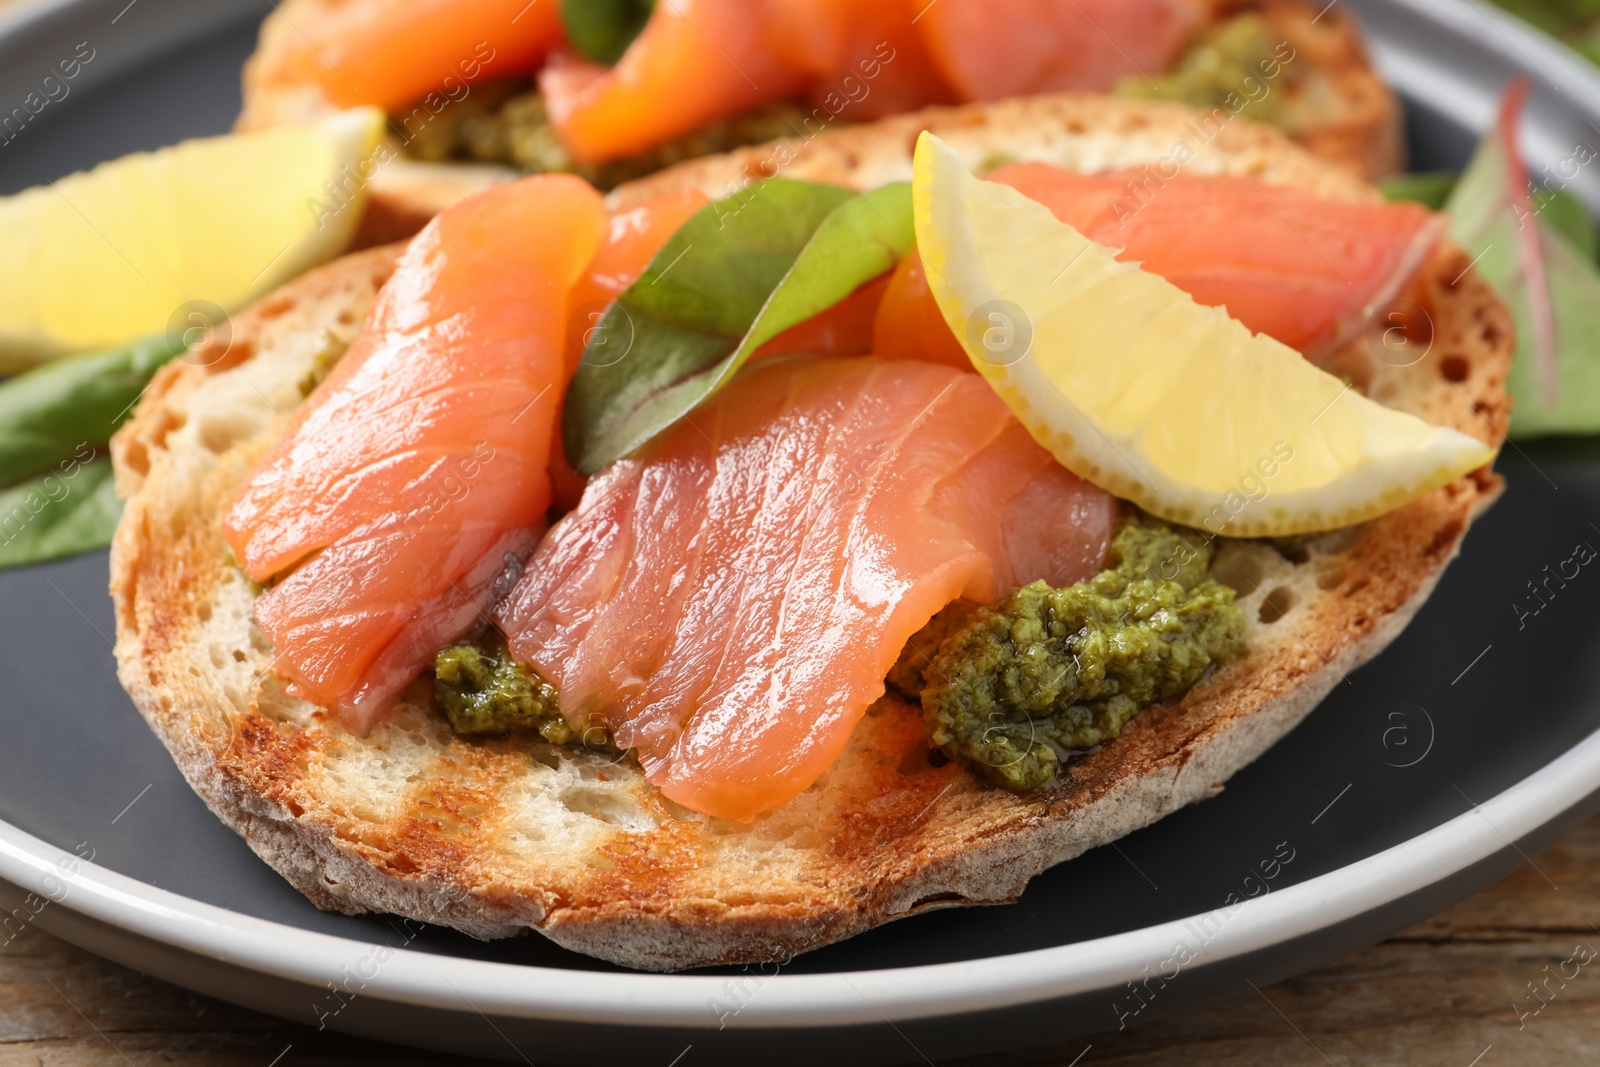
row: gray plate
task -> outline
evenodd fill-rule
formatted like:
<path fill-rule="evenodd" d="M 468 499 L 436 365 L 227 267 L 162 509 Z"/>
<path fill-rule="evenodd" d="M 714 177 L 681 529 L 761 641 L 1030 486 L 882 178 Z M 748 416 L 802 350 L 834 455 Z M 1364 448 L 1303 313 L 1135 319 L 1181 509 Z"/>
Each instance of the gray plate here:
<path fill-rule="evenodd" d="M 692 1063 L 731 1062 L 759 1051 L 766 1059 L 871 1063 L 938 1059 L 1106 1030 L 1309 968 L 1401 929 L 1486 885 L 1592 809 L 1600 774 L 1600 577 L 1584 572 L 1521 627 L 1512 606 L 1581 540 L 1600 544 L 1600 443 L 1585 441 L 1510 448 L 1500 462 L 1510 490 L 1479 526 L 1418 621 L 1375 663 L 1349 678 L 1303 725 L 1210 801 L 1036 878 L 1018 905 L 926 914 L 774 967 L 673 976 L 635 975 L 562 950 L 536 937 L 482 945 L 447 930 L 316 912 L 204 809 L 134 712 L 114 676 L 104 553 L 0 575 L 0 879 L 37 895 L 24 909 L 44 929 L 184 986 L 300 1021 L 440 1049 L 545 1063 L 586 1060 L 597 1048 L 665 1064 L 692 1044 Z M 51 104 L 0 152 L 0 192 L 8 192 L 131 150 L 225 129 L 238 106 L 237 69 L 252 46 L 257 4 L 183 0 L 17 4 L 0 19 L 0 107 L 9 108 L 81 40 L 97 50 L 64 100 Z M 1359 3 L 1382 64 L 1409 101 L 1414 158 L 1420 166 L 1460 165 L 1514 70 L 1538 70 L 1528 145 L 1535 163 L 1554 162 L 1599 132 L 1600 83 L 1579 61 L 1497 15 L 1462 3 Z M 1600 184 L 1586 171 L 1573 186 L 1594 208 Z"/>

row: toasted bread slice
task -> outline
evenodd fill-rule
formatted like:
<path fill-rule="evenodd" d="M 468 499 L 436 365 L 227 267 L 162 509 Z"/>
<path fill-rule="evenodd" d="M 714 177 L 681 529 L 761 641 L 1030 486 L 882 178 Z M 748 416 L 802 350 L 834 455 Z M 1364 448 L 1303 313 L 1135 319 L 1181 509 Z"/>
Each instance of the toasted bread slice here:
<path fill-rule="evenodd" d="M 1372 68 L 1355 21 L 1342 11 L 1297 0 L 1209 0 L 1208 11 L 1212 23 L 1250 10 L 1259 11 L 1273 40 L 1285 42 L 1294 50 L 1275 85 L 1269 83 L 1266 91 L 1285 93 L 1280 122 L 1285 132 L 1313 153 L 1369 181 L 1399 171 L 1403 163 L 1401 113 L 1394 94 Z M 370 181 L 369 206 L 356 240 L 356 247 L 367 247 L 408 237 L 442 208 L 490 183 L 514 178 L 516 172 L 500 166 L 459 163 L 423 163 L 397 157 L 379 166 Z M 289 49 L 300 42 L 298 26 L 337 4 L 338 0 L 284 0 L 263 23 L 258 48 L 243 68 L 243 108 L 235 128 L 245 130 L 312 120 L 332 109 L 315 87 L 306 83 L 285 60 Z M 1248 105 L 1239 113 L 1249 119 Z"/>
<path fill-rule="evenodd" d="M 1287 42 L 1295 51 L 1295 58 L 1284 68 L 1289 93 L 1280 128 L 1304 148 L 1370 182 L 1404 170 L 1403 124 L 1399 101 L 1373 67 L 1354 17 L 1324 3 L 1307 4 L 1301 0 L 1219 0 L 1213 5 L 1218 17 L 1258 9 L 1268 26 L 1269 35 Z"/>
<path fill-rule="evenodd" d="M 1482 469 L 1372 522 L 1282 551 L 1265 542 L 1227 542 L 1216 572 L 1238 588 L 1249 621 L 1247 656 L 1221 668 L 1176 703 L 1139 714 L 1120 738 L 1076 762 L 1045 795 L 1019 796 L 983 783 L 956 764 L 931 765 L 920 710 L 888 696 L 872 707 L 834 768 L 793 802 L 748 824 L 703 817 L 666 802 L 631 761 L 555 748 L 524 737 L 464 742 L 430 709 L 425 681 L 365 740 L 349 733 L 324 711 L 286 694 L 269 645 L 251 621 L 254 594 L 218 532 L 221 513 L 302 394 L 332 335 L 348 338 L 359 326 L 399 252 L 391 246 L 355 254 L 296 281 L 233 320 L 230 341 L 214 338 L 162 371 L 113 446 L 119 489 L 129 500 L 111 555 L 121 680 L 200 796 L 270 864 L 322 909 L 393 912 L 493 939 L 533 928 L 567 947 L 628 966 L 656 970 L 778 959 L 929 908 L 1015 900 L 1033 874 L 1208 796 L 1294 726 L 1338 680 L 1393 640 L 1427 597 L 1473 519 L 1500 491 L 1499 477 Z M 975 167 L 998 155 L 1095 168 L 1138 165 L 1168 152 L 1194 118 L 1176 107 L 1064 95 L 904 116 L 794 144 L 785 175 L 868 186 L 909 177 L 916 131 L 932 128 Z M 1510 409 L 1504 384 L 1513 344 L 1509 314 L 1456 246 L 1444 244 L 1425 267 L 1413 295 L 1433 318 L 1433 345 L 1424 359 L 1403 369 L 1369 360 L 1362 387 L 1378 400 L 1497 444 Z M 1269 130 L 1240 122 L 1218 132 L 1189 165 L 1355 200 L 1377 194 Z M 717 192 L 761 165 L 761 150 L 688 163 L 615 195 L 619 205 L 683 184 Z"/>

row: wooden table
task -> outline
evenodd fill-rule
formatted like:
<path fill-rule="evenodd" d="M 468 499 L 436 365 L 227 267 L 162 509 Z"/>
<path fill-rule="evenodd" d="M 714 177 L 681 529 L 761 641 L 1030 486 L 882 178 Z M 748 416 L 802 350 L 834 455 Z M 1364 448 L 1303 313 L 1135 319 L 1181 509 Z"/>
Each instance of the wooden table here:
<path fill-rule="evenodd" d="M 1199 1064 L 1467 1067 L 1596 1063 L 1600 1056 L 1600 828 L 1599 817 L 1533 859 L 1533 863 L 1470 900 L 1382 944 L 1294 980 L 1115 1034 L 1017 1054 L 965 1061 L 965 1067 L 1020 1067 L 1025 1064 L 1085 1067 L 1171 1067 Z M 98 959 L 32 928 L 0 952 L 0 1067 L 143 1067 L 159 1063 L 207 1067 L 293 1067 L 378 1063 L 406 1065 L 461 1063 L 457 1060 L 316 1031 L 221 1004 Z M 925 1052 L 944 1067 L 935 1048 Z"/>

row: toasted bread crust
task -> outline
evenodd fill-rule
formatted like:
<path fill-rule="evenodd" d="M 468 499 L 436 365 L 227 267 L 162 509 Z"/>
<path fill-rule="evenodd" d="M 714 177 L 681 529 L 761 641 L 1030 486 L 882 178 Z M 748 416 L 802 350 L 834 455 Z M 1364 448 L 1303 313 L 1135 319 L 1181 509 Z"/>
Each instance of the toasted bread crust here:
<path fill-rule="evenodd" d="M 351 913 L 386 910 L 489 938 L 535 929 L 565 946 L 631 967 L 658 970 L 780 959 L 927 908 L 1015 900 L 1033 874 L 1208 796 L 1296 724 L 1336 682 L 1391 641 L 1427 597 L 1473 518 L 1498 494 L 1500 479 L 1484 469 L 1370 523 L 1312 542 L 1292 559 L 1263 542 L 1229 542 L 1217 556 L 1250 618 L 1248 656 L 1223 667 L 1175 704 L 1141 713 L 1119 739 L 1075 763 L 1046 795 L 1017 796 L 984 784 L 957 765 L 931 766 L 919 710 L 887 696 L 868 712 L 836 766 L 798 799 L 748 825 L 701 817 L 666 802 L 632 766 L 520 739 L 457 740 L 417 691 L 365 740 L 349 734 L 324 712 L 287 695 L 272 670 L 272 650 L 250 620 L 253 595 L 219 535 L 219 516 L 290 408 L 329 331 L 350 334 L 368 310 L 399 249 L 391 246 L 350 256 L 293 283 L 233 320 L 231 347 L 217 342 L 166 368 L 112 447 L 127 508 L 112 551 L 120 678 L 197 792 L 253 849 L 320 907 Z M 1095 159 L 1128 165 L 1157 158 L 1191 116 L 1180 109 L 1067 96 L 948 111 L 839 131 L 799 146 L 783 173 L 872 184 L 907 174 L 914 132 L 931 125 L 974 165 L 996 152 L 1073 164 Z M 1427 265 L 1413 295 L 1434 321 L 1432 349 L 1412 366 L 1368 365 L 1361 379 L 1370 396 L 1496 444 L 1510 411 L 1504 383 L 1513 344 L 1509 315 L 1457 248 L 1445 244 Z M 1268 130 L 1237 123 L 1210 141 L 1192 164 L 1354 199 L 1376 194 Z M 622 205 L 677 183 L 716 189 L 749 173 L 758 152 L 688 163 L 613 196 Z M 1281 620 L 1261 622 L 1258 610 L 1266 596 L 1293 603 Z"/>
<path fill-rule="evenodd" d="M 1283 131 L 1308 151 L 1370 182 L 1404 170 L 1403 118 L 1397 97 L 1371 64 L 1357 22 L 1348 13 L 1322 3 L 1310 4 L 1297 0 L 1219 0 L 1220 15 L 1259 9 L 1272 35 L 1292 45 L 1297 56 L 1284 68 L 1289 84 L 1289 115 Z"/>
<path fill-rule="evenodd" d="M 1365 179 L 1374 180 L 1403 169 L 1401 112 L 1394 94 L 1370 65 L 1356 21 L 1337 8 L 1329 9 L 1300 0 L 1210 0 L 1210 20 L 1216 21 L 1250 10 L 1260 11 L 1271 35 L 1292 47 L 1294 55 L 1270 90 L 1286 94 L 1285 127 L 1290 137 L 1319 157 Z M 243 69 L 243 107 L 235 128 L 247 130 L 314 120 L 332 108 L 294 69 L 286 58 L 301 39 L 297 26 L 338 5 L 340 0 L 284 0 L 263 23 L 258 47 Z M 515 177 L 514 172 L 502 167 L 461 164 L 424 164 L 398 158 L 378 168 L 370 183 L 368 207 L 357 236 L 357 248 L 409 237 L 442 208 L 488 183 Z"/>

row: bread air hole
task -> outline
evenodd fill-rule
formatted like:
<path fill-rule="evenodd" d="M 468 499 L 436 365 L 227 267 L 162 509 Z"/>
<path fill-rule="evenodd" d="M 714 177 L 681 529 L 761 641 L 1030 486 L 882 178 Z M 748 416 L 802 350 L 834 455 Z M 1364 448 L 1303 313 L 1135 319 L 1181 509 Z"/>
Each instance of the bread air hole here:
<path fill-rule="evenodd" d="M 1218 552 L 1210 577 L 1244 595 L 1257 589 L 1266 576 L 1266 562 L 1261 551 L 1254 546 L 1236 545 L 1230 543 Z"/>
<path fill-rule="evenodd" d="M 209 413 L 200 416 L 197 422 L 197 434 L 200 445 L 213 454 L 220 455 L 230 450 L 241 440 L 254 434 L 257 428 L 240 419 L 223 414 Z"/>
<path fill-rule="evenodd" d="M 280 295 L 267 300 L 257 306 L 257 314 L 261 319 L 269 320 L 277 318 L 294 308 L 295 304 L 292 298 Z"/>
<path fill-rule="evenodd" d="M 1278 586 L 1269 592 L 1259 608 L 1258 617 L 1263 624 L 1274 623 L 1285 616 L 1294 606 L 1294 596 L 1291 590 L 1284 586 Z"/>
<path fill-rule="evenodd" d="M 631 832 L 644 832 L 652 829 L 658 824 L 651 815 L 627 799 L 602 789 L 582 786 L 574 786 L 563 790 L 559 795 L 560 803 L 569 810 L 618 827 Z"/>
<path fill-rule="evenodd" d="M 943 766 L 949 762 L 948 757 L 939 749 L 931 749 L 924 743 L 906 753 L 895 769 L 901 776 L 915 776 Z"/>
<path fill-rule="evenodd" d="M 563 762 L 560 755 L 552 746 L 544 745 L 534 745 L 527 750 L 530 758 L 535 762 L 553 771 L 560 771 Z"/>
<path fill-rule="evenodd" d="M 1347 573 L 1344 567 L 1338 563 L 1324 567 L 1319 573 L 1317 579 L 1317 586 L 1324 591 L 1331 591 L 1343 584 L 1347 577 Z"/>
<path fill-rule="evenodd" d="M 1299 565 L 1308 562 L 1311 557 L 1311 543 L 1302 539 L 1281 539 L 1273 542 L 1274 550 L 1286 561 L 1292 564 Z"/>
<path fill-rule="evenodd" d="M 1443 358 L 1440 362 L 1440 372 L 1445 379 L 1453 383 L 1460 383 L 1466 381 L 1470 372 L 1470 365 L 1465 357 L 1458 355 L 1451 355 Z"/>
<path fill-rule="evenodd" d="M 145 444 L 137 438 L 128 438 L 124 444 L 120 458 L 121 466 L 142 478 L 149 474 L 149 455 Z"/>

